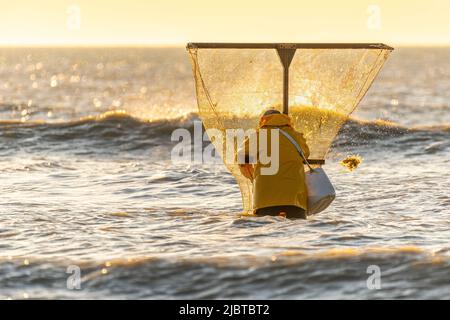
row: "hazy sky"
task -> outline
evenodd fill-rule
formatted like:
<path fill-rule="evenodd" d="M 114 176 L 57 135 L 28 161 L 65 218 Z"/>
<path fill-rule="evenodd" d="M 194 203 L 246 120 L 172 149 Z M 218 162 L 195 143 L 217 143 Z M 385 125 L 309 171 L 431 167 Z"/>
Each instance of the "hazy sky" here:
<path fill-rule="evenodd" d="M 383 42 L 391 45 L 408 44 L 431 44 L 450 45 L 450 0 L 444 0 L 302 0 L 111 0 L 0 0 L 0 45 L 53 44 L 181 44 L 189 41 L 232 42 Z"/>

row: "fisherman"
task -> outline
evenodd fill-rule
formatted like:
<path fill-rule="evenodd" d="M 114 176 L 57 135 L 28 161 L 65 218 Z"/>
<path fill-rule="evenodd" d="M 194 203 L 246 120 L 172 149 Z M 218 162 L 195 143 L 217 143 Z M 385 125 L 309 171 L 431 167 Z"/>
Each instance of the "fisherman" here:
<path fill-rule="evenodd" d="M 308 158 L 310 152 L 302 133 L 295 130 L 292 126 L 291 121 L 288 115 L 282 114 L 277 109 L 269 109 L 261 116 L 259 124 L 258 132 L 264 129 L 267 130 L 267 145 L 265 150 L 270 150 L 271 136 L 272 130 L 279 130 L 279 164 L 278 171 L 274 174 L 262 174 L 261 170 L 265 165 L 261 164 L 259 154 L 253 165 L 249 153 L 249 139 L 247 138 L 238 153 L 244 152 L 244 156 L 245 162 L 239 164 L 240 171 L 244 176 L 252 181 L 254 187 L 253 198 L 253 204 L 254 214 L 260 216 L 268 215 L 273 216 L 283 216 L 289 218 L 301 218 L 306 219 L 307 201 L 307 191 L 305 181 L 305 174 L 303 161 L 294 145 L 281 130 L 289 136 L 293 138 L 301 148 L 306 158 Z M 256 134 L 257 150 L 261 150 L 259 144 L 260 138 L 260 134 Z"/>

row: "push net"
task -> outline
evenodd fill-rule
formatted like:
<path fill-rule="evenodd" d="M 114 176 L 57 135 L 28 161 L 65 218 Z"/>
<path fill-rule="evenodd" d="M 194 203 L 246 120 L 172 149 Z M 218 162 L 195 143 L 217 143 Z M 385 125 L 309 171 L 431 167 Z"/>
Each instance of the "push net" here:
<path fill-rule="evenodd" d="M 289 67 L 288 96 L 289 100 L 288 111 L 295 129 L 303 133 L 311 152 L 310 159 L 324 159 L 337 133 L 350 114 L 354 111 L 382 67 L 392 49 L 382 44 L 350 45 L 299 45 L 291 45 L 296 50 Z M 253 45 L 239 44 L 188 44 L 187 49 L 191 59 L 195 81 L 199 115 L 206 129 L 216 129 L 225 134 L 226 129 L 248 129 L 257 127 L 261 113 L 268 108 L 273 107 L 283 112 L 283 68 L 278 51 L 280 44 Z M 228 169 L 236 179 L 241 191 L 244 212 L 252 211 L 252 183 L 241 175 L 238 165 L 233 161 L 225 161 L 227 148 L 236 147 L 231 144 L 218 144 L 214 137 L 210 137 Z"/>

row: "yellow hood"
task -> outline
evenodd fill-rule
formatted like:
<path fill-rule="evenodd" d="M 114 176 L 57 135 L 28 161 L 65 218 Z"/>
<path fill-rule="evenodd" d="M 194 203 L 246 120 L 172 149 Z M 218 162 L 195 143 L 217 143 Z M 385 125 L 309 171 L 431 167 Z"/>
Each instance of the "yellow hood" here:
<path fill-rule="evenodd" d="M 291 121 L 289 116 L 285 114 L 272 114 L 270 115 L 261 117 L 259 125 L 260 128 L 266 126 L 272 126 L 276 127 L 283 126 L 291 126 Z"/>

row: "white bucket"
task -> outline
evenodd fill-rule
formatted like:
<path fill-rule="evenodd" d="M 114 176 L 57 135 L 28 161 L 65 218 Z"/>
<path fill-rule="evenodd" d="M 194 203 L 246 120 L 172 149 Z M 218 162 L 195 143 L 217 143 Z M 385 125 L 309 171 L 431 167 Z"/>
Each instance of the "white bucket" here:
<path fill-rule="evenodd" d="M 307 214 L 309 215 L 316 214 L 326 209 L 336 197 L 335 190 L 324 170 L 321 168 L 316 168 L 305 173 L 306 182 L 308 198 L 308 207 Z"/>

